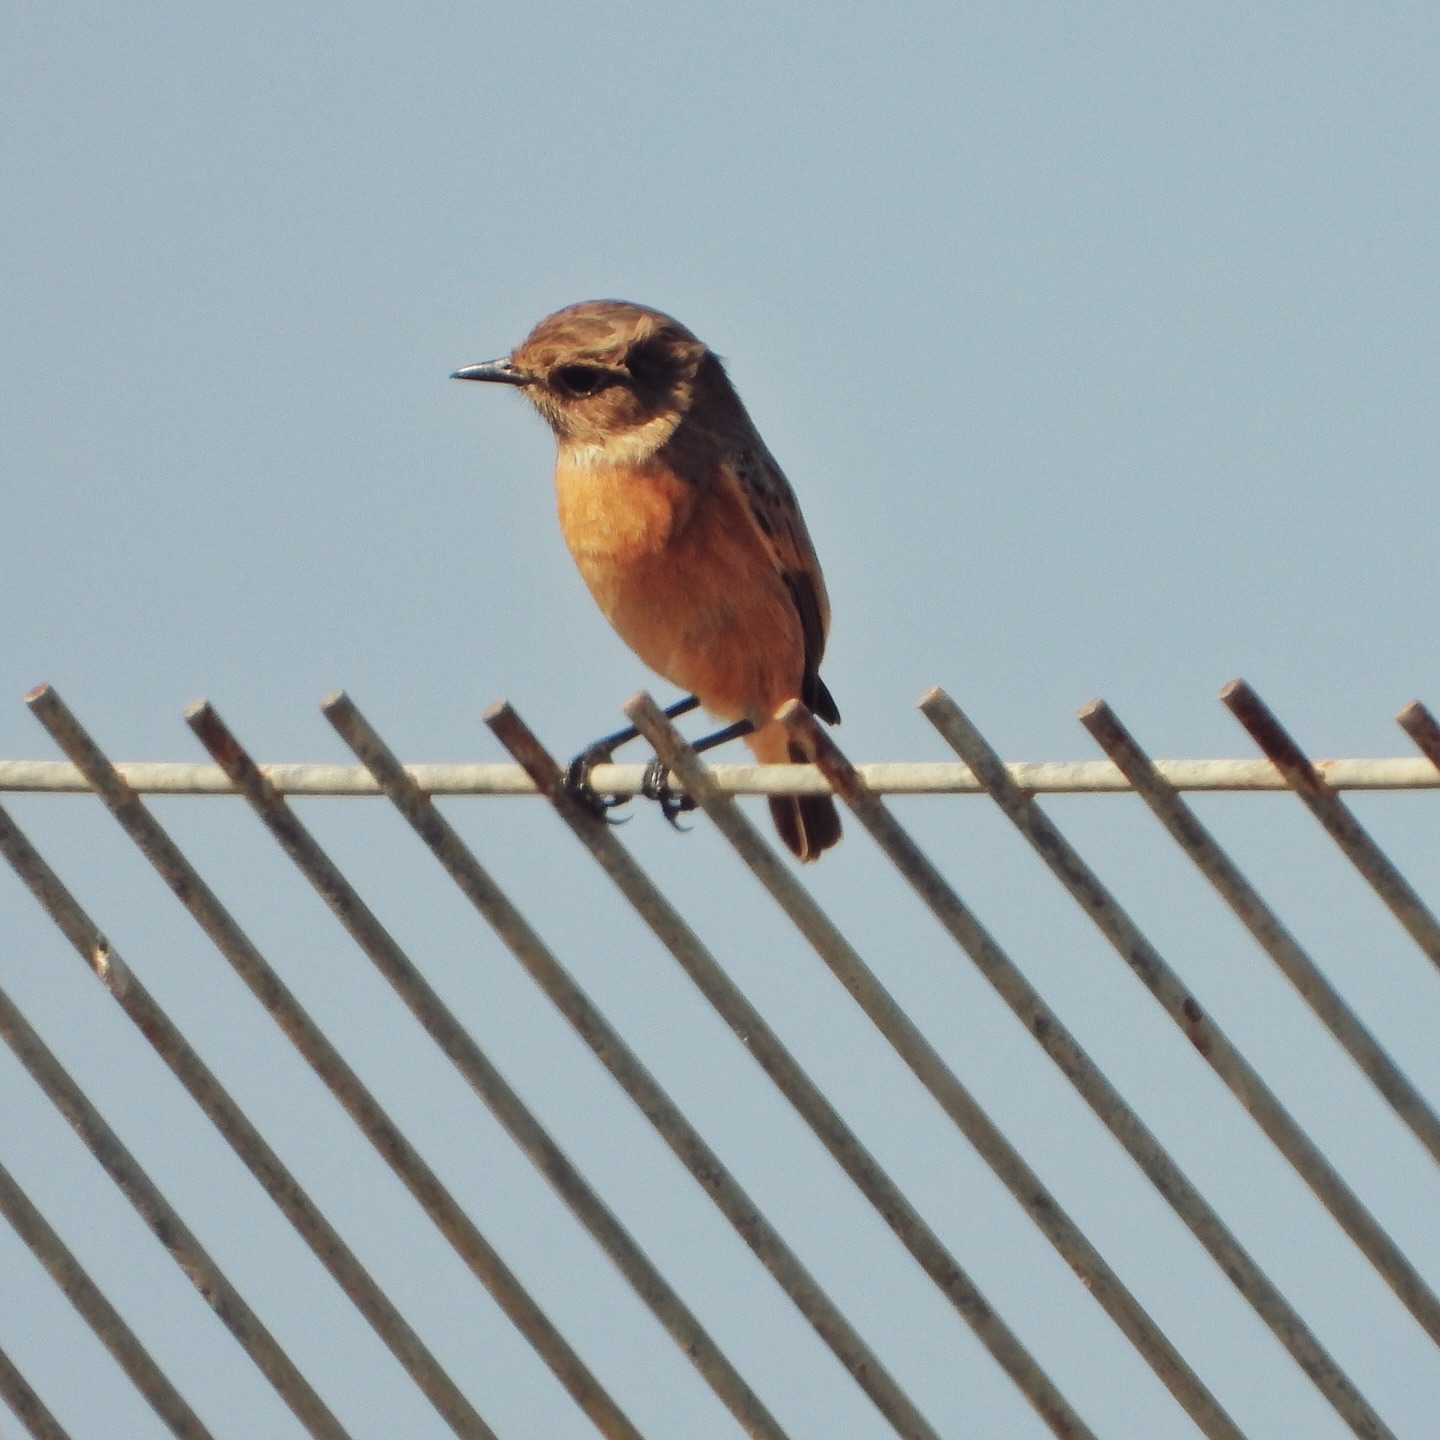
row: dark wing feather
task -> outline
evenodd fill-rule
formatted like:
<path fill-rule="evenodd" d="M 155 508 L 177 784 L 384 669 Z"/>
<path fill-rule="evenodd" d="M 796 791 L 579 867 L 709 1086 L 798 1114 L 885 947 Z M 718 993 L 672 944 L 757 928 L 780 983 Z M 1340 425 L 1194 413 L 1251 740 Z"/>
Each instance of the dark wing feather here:
<path fill-rule="evenodd" d="M 805 670 L 802 682 L 802 700 L 815 715 L 831 724 L 839 724 L 840 716 L 836 703 L 818 673 L 825 642 L 825 626 L 819 607 L 814 583 L 804 571 L 783 570 L 782 577 L 792 597 L 801 620 L 805 646 Z"/>
<path fill-rule="evenodd" d="M 700 363 L 695 376 L 695 399 L 686 421 L 671 442 L 683 446 L 692 437 L 701 466 L 718 453 L 728 480 L 732 479 L 794 603 L 803 638 L 803 670 L 800 697 L 814 713 L 830 723 L 839 723 L 839 710 L 818 673 L 823 656 L 830 620 L 829 604 L 819 563 L 793 491 L 778 464 L 769 452 L 729 380 L 718 357 L 709 352 Z"/>
<path fill-rule="evenodd" d="M 732 454 L 731 461 L 741 490 L 755 522 L 770 549 L 777 568 L 793 600 L 801 624 L 804 643 L 804 669 L 801 698 L 813 713 L 830 723 L 840 723 L 838 707 L 818 674 L 825 646 L 829 622 L 829 605 L 819 564 L 793 492 L 785 476 L 752 428 L 748 444 Z"/>

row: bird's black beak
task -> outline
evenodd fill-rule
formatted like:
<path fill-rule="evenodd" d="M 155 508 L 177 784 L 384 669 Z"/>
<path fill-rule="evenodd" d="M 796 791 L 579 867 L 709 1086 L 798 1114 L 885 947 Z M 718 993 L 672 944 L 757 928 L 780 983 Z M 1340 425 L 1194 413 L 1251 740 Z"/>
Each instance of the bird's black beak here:
<path fill-rule="evenodd" d="M 534 378 L 513 366 L 510 360 L 506 358 L 465 367 L 453 372 L 451 377 L 464 380 L 496 382 L 522 386 L 531 383 Z"/>

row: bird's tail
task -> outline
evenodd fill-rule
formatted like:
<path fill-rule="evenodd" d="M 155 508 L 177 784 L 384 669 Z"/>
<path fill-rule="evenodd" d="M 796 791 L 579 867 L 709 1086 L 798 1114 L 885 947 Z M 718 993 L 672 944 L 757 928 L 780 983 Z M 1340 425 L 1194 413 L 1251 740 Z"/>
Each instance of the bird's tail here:
<path fill-rule="evenodd" d="M 772 796 L 769 800 L 770 810 L 781 839 L 802 862 L 816 860 L 822 852 L 838 843 L 842 834 L 840 819 L 833 800 L 828 796 Z"/>
<path fill-rule="evenodd" d="M 840 841 L 842 832 L 839 814 L 831 797 L 824 795 L 779 795 L 768 798 L 771 814 L 779 836 L 801 862 L 813 861 Z M 761 763 L 789 762 L 801 764 L 810 763 L 814 758 L 777 723 L 771 722 L 748 740 Z"/>

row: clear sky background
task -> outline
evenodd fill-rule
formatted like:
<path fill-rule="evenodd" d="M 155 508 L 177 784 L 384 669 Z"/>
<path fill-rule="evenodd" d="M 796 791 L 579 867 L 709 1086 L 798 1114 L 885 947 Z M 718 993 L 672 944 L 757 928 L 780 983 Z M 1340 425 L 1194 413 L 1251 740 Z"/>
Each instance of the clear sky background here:
<path fill-rule="evenodd" d="M 1244 674 L 1316 755 L 1409 753 L 1390 717 L 1414 695 L 1436 703 L 1440 14 L 1432 5 L 372 5 L 10 4 L 0 18 L 0 756 L 54 755 L 20 697 L 48 679 L 116 758 L 200 759 L 178 711 L 204 693 L 262 759 L 348 759 L 315 703 L 342 685 L 407 760 L 501 758 L 478 713 L 505 695 L 562 757 L 608 728 L 647 674 L 599 618 L 564 552 L 553 517 L 550 434 L 517 395 L 449 382 L 454 367 L 505 353 L 545 313 L 578 299 L 617 295 L 672 312 L 718 351 L 805 507 L 835 609 L 826 673 L 855 759 L 944 758 L 913 699 L 942 683 L 1009 759 L 1093 756 L 1074 709 L 1101 693 L 1155 754 L 1253 754 L 1214 692 Z M 1045 1434 L 1037 1419 L 543 805 L 496 799 L 447 810 L 946 1436 Z M 1436 1351 L 983 798 L 896 807 L 1401 1436 L 1433 1435 L 1440 1391 Z M 340 862 L 797 1438 L 890 1433 L 694 1186 L 383 804 L 349 800 L 301 807 Z M 214 884 L 647 1435 L 734 1436 L 734 1424 L 236 801 L 157 805 Z M 1189 1437 L 1190 1424 L 702 821 L 681 839 L 645 808 L 622 833 L 1100 1435 Z M 502 1437 L 593 1433 L 93 800 L 41 798 L 5 802 L 292 1164 Z M 854 825 L 806 882 L 1253 1436 L 1340 1436 L 1344 1429 Z M 447 1433 L 7 870 L 0 877 L 0 976 L 357 1437 Z M 1440 1176 L 1133 800 L 1089 798 L 1049 807 L 1418 1265 L 1440 1286 Z M 7 1052 L 0 1054 L 0 1152 L 220 1437 L 291 1437 L 300 1430 Z M 1440 980 L 1291 799 L 1217 797 L 1200 808 L 1417 1083 L 1440 1104 Z M 0 1228 L 0 1340 L 79 1437 L 163 1433 L 9 1229 Z M 1426 897 L 1440 904 L 1434 795 L 1356 803 Z"/>

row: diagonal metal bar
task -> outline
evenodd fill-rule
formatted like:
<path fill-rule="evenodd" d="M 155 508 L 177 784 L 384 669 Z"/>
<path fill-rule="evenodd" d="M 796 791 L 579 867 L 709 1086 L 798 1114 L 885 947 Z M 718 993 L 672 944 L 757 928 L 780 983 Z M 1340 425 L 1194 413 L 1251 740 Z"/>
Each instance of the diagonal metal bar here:
<path fill-rule="evenodd" d="M 698 755 L 648 694 L 637 695 L 623 708 L 666 765 L 717 826 L 753 874 L 786 913 L 884 1037 L 982 1157 L 1198 1427 L 1211 1440 L 1243 1440 L 1241 1431 L 1128 1289 L 876 977 L 807 890 L 731 798 L 712 784 Z"/>
<path fill-rule="evenodd" d="M 1415 700 L 1406 705 L 1397 715 L 1397 721 L 1436 769 L 1440 771 L 1440 722 L 1422 702 Z"/>
<path fill-rule="evenodd" d="M 4 1350 L 0 1348 L 0 1395 L 12 1412 L 35 1440 L 71 1440 L 67 1433 Z"/>
<path fill-rule="evenodd" d="M 1227 684 L 1219 694 L 1223 703 L 1244 727 L 1295 792 L 1430 960 L 1440 967 L 1440 922 L 1327 781 L 1249 684 L 1240 678 Z"/>
<path fill-rule="evenodd" d="M 460 889 L 653 1126 L 896 1431 L 906 1437 L 934 1437 L 932 1428 L 724 1165 L 487 872 L 469 848 L 346 695 L 337 692 L 322 703 L 324 713 Z"/>
<path fill-rule="evenodd" d="M 0 846 L 33 895 L 288 1220 L 456 1435 L 466 1440 L 497 1440 L 488 1426 L 276 1154 L 52 870 L 23 835 L 11 828 L 0 832 Z"/>
<path fill-rule="evenodd" d="M 0 1210 L 151 1407 L 178 1440 L 211 1440 L 210 1432 L 156 1364 L 150 1354 L 4 1166 L 0 1164 Z M 6 1400 L 29 1425 L 24 1396 L 33 1393 L 13 1366 L 9 1367 L 23 1389 L 16 1392 L 6 1389 Z M 13 1010 L 7 996 L 0 1004 Z"/>
<path fill-rule="evenodd" d="M 1064 1437 L 1088 1437 L 1091 1431 L 942 1243 L 684 921 L 616 839 L 610 826 L 576 799 L 565 786 L 563 770 L 508 704 L 500 703 L 486 712 L 486 722 L 688 975 L 922 1267 L 1055 1434 Z"/>
<path fill-rule="evenodd" d="M 1393 1440 L 1392 1432 L 1244 1248 L 997 942 L 985 929 L 879 797 L 872 793 L 829 735 L 799 702 L 790 702 L 776 717 L 806 739 L 832 788 L 941 923 L 1139 1167 L 1351 1430 L 1363 1440 Z"/>
<path fill-rule="evenodd" d="M 1105 702 L 1097 699 L 1080 709 L 1081 722 L 1130 781 L 1135 790 L 1259 944 L 1435 1160 L 1440 1163 L 1440 1119 L 1238 868 Z"/>
<path fill-rule="evenodd" d="M 1397 715 L 1397 721 L 1435 769 L 1440 773 L 1440 722 L 1422 702 L 1415 700 L 1406 705 Z"/>
<path fill-rule="evenodd" d="M 1433 1341 L 1440 1344 L 1440 1301 L 1404 1255 L 1240 1052 L 1204 1010 L 1132 919 L 1035 801 L 1016 788 L 993 749 L 949 696 L 936 688 L 922 698 L 921 710 L 986 785 L 993 799 L 1157 1001 L 1395 1293 Z"/>
<path fill-rule="evenodd" d="M 29 698 L 33 710 L 135 844 L 427 1214 L 459 1256 L 607 1440 L 641 1440 L 638 1432 L 531 1297 L 398 1126 L 394 1123 L 229 914 L 214 893 L 51 688 L 42 687 Z"/>
<path fill-rule="evenodd" d="M 191 707 L 185 718 L 215 760 L 222 766 L 275 839 L 432 1038 L 605 1253 L 747 1433 L 762 1440 L 784 1440 L 784 1431 L 652 1262 L 527 1107 L 279 795 L 273 789 L 212 707 L 202 703 Z"/>
<path fill-rule="evenodd" d="M 0 1034 L 193 1284 L 308 1432 L 318 1440 L 348 1440 L 347 1433 L 133 1157 L 8 997 L 0 991 Z M 0 820 L 0 836 L 9 833 L 8 816 Z"/>

